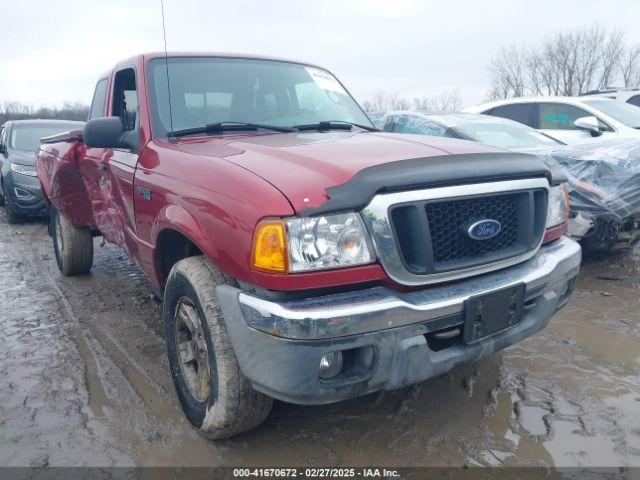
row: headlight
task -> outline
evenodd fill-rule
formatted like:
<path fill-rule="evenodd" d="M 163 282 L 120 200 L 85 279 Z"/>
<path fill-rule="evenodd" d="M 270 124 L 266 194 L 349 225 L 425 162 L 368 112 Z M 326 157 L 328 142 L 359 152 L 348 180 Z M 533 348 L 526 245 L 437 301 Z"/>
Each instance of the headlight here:
<path fill-rule="evenodd" d="M 355 213 L 306 218 L 294 218 L 286 220 L 289 245 L 290 272 L 296 272 L 344 267 L 367 264 L 372 262 L 374 258 L 370 248 L 368 235 L 360 216 Z"/>
<path fill-rule="evenodd" d="M 561 185 L 559 186 L 551 187 L 549 193 L 549 199 L 547 221 L 546 227 L 550 228 L 561 224 L 567 220 L 569 213 L 568 191 L 566 185 Z"/>
<path fill-rule="evenodd" d="M 307 218 L 271 219 L 260 222 L 256 228 L 253 244 L 252 261 L 253 268 L 274 273 L 301 272 L 354 266 L 372 263 L 375 259 L 367 231 L 359 214 L 355 213 L 348 213 Z"/>
<path fill-rule="evenodd" d="M 35 166 L 17 164 L 12 162 L 10 165 L 10 169 L 12 172 L 20 174 L 34 177 L 37 176 Z"/>

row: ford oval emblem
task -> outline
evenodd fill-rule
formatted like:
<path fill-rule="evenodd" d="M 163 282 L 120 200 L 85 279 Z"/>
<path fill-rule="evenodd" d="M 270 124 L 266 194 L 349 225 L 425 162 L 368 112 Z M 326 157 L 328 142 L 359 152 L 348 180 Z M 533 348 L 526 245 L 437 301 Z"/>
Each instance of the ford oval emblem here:
<path fill-rule="evenodd" d="M 495 220 L 489 219 L 477 221 L 470 225 L 467 231 L 468 235 L 473 239 L 478 240 L 485 240 L 490 239 L 498 235 L 502 228 L 501 223 Z"/>

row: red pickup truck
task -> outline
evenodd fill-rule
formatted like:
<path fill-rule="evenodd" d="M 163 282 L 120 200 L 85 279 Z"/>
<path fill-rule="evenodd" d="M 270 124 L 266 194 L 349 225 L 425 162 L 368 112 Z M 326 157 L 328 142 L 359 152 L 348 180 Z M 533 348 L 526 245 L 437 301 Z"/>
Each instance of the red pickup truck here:
<path fill-rule="evenodd" d="M 378 132 L 338 79 L 321 67 L 283 60 L 235 54 L 144 54 L 121 62 L 97 82 L 89 119 L 83 130 L 44 139 L 38 154 L 37 171 L 49 209 L 56 259 L 64 275 L 86 274 L 91 268 L 95 235 L 121 246 L 146 274 L 164 302 L 164 325 L 169 365 L 179 399 L 188 420 L 212 438 L 229 437 L 259 425 L 268 415 L 274 398 L 298 404 L 325 404 L 381 390 L 397 389 L 446 372 L 460 362 L 475 361 L 541 330 L 569 298 L 580 264 L 580 246 L 565 236 L 569 206 L 561 175 L 535 156 L 507 152 L 468 141 Z"/>

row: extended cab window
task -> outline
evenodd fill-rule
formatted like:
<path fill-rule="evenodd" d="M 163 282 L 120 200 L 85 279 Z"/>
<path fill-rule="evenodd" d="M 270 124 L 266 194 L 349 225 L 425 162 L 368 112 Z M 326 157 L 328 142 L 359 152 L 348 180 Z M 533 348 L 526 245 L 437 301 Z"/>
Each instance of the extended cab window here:
<path fill-rule="evenodd" d="M 107 90 L 108 82 L 106 78 L 99 81 L 96 85 L 92 102 L 89 116 L 89 120 L 106 116 L 105 115 L 105 110 Z"/>
<path fill-rule="evenodd" d="M 150 61 L 148 71 L 149 99 L 152 115 L 154 136 L 164 136 L 170 131 L 204 126 L 210 123 L 227 122 L 245 122 L 287 127 L 324 121 L 344 121 L 372 126 L 365 113 L 336 79 L 328 72 L 315 67 L 286 62 L 250 59 L 204 57 L 174 58 L 167 59 L 159 58 Z"/>
<path fill-rule="evenodd" d="M 135 129 L 138 110 L 138 100 L 136 84 L 135 71 L 130 68 L 121 71 L 116 74 L 114 84 L 113 110 L 113 114 L 120 117 L 126 130 L 130 131 Z"/>
<path fill-rule="evenodd" d="M 520 104 L 515 104 L 499 106 L 482 113 L 509 119 L 535 128 L 533 121 L 534 104 L 530 103 L 522 103 Z"/>

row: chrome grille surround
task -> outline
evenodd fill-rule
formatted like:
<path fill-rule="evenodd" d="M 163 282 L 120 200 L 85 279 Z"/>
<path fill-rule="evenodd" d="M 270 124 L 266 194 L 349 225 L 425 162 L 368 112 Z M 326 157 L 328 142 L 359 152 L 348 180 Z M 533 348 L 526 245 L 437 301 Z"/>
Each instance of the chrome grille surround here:
<path fill-rule="evenodd" d="M 522 254 L 495 262 L 462 269 L 430 274 L 416 274 L 409 271 L 402 261 L 391 223 L 390 214 L 391 207 L 407 203 L 432 200 L 445 200 L 463 197 L 481 197 L 489 194 L 515 192 L 538 189 L 546 190 L 548 196 L 549 184 L 546 178 L 534 178 L 441 187 L 376 195 L 361 213 L 373 241 L 377 256 L 386 272 L 394 281 L 404 285 L 414 286 L 438 283 L 479 275 L 511 266 L 524 261 L 534 256 L 541 246 L 544 234 L 540 236 L 536 247 Z"/>

